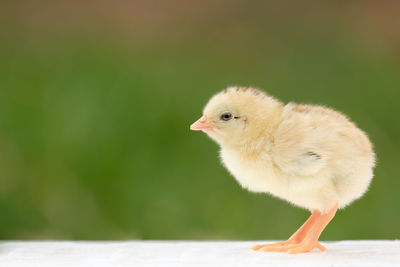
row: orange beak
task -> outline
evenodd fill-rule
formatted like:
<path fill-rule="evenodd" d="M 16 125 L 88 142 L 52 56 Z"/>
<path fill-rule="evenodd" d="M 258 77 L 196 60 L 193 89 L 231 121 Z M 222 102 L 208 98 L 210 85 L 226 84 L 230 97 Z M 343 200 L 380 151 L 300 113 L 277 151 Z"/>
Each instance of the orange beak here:
<path fill-rule="evenodd" d="M 204 114 L 202 117 L 195 122 L 190 126 L 190 129 L 196 131 L 204 130 L 208 130 L 213 129 L 213 125 L 208 121 L 206 116 Z"/>

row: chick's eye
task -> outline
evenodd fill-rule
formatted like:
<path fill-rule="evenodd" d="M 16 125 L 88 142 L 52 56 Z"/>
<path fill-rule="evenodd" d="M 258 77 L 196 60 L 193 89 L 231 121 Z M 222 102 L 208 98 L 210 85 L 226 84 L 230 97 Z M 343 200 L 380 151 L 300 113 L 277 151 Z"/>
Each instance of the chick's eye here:
<path fill-rule="evenodd" d="M 232 114 L 227 112 L 228 113 L 223 113 L 220 117 L 221 120 L 226 121 L 230 120 L 232 118 Z"/>

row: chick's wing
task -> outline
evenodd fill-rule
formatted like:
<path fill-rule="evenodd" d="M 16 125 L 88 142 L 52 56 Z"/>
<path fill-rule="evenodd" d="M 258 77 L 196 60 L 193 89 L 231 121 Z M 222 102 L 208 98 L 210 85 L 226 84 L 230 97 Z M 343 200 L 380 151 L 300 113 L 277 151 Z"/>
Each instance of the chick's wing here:
<path fill-rule="evenodd" d="M 331 139 L 330 136 L 332 132 L 328 125 L 324 125 L 324 122 L 316 118 L 311 115 L 297 112 L 293 112 L 287 115 L 284 114 L 284 118 L 274 134 L 274 139 L 271 151 L 271 155 L 274 162 L 284 173 L 296 176 L 307 176 L 315 174 L 325 167 L 329 155 L 330 147 L 333 145 L 329 143 Z"/>

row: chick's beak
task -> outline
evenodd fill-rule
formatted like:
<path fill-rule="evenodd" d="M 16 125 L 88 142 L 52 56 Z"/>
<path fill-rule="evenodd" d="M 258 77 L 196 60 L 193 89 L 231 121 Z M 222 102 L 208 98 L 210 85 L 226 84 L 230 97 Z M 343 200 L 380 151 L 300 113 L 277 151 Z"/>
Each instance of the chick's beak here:
<path fill-rule="evenodd" d="M 211 129 L 213 128 L 213 125 L 208 121 L 206 116 L 204 114 L 203 116 L 191 125 L 190 128 L 192 130 L 197 131 Z"/>

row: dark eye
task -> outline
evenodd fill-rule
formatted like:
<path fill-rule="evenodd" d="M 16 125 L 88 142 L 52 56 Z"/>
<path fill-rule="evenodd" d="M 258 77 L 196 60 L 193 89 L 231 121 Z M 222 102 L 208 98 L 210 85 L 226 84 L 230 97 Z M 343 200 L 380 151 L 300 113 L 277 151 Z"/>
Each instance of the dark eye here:
<path fill-rule="evenodd" d="M 224 121 L 228 121 L 232 118 L 232 114 L 228 112 L 224 113 L 220 116 L 220 119 Z"/>

